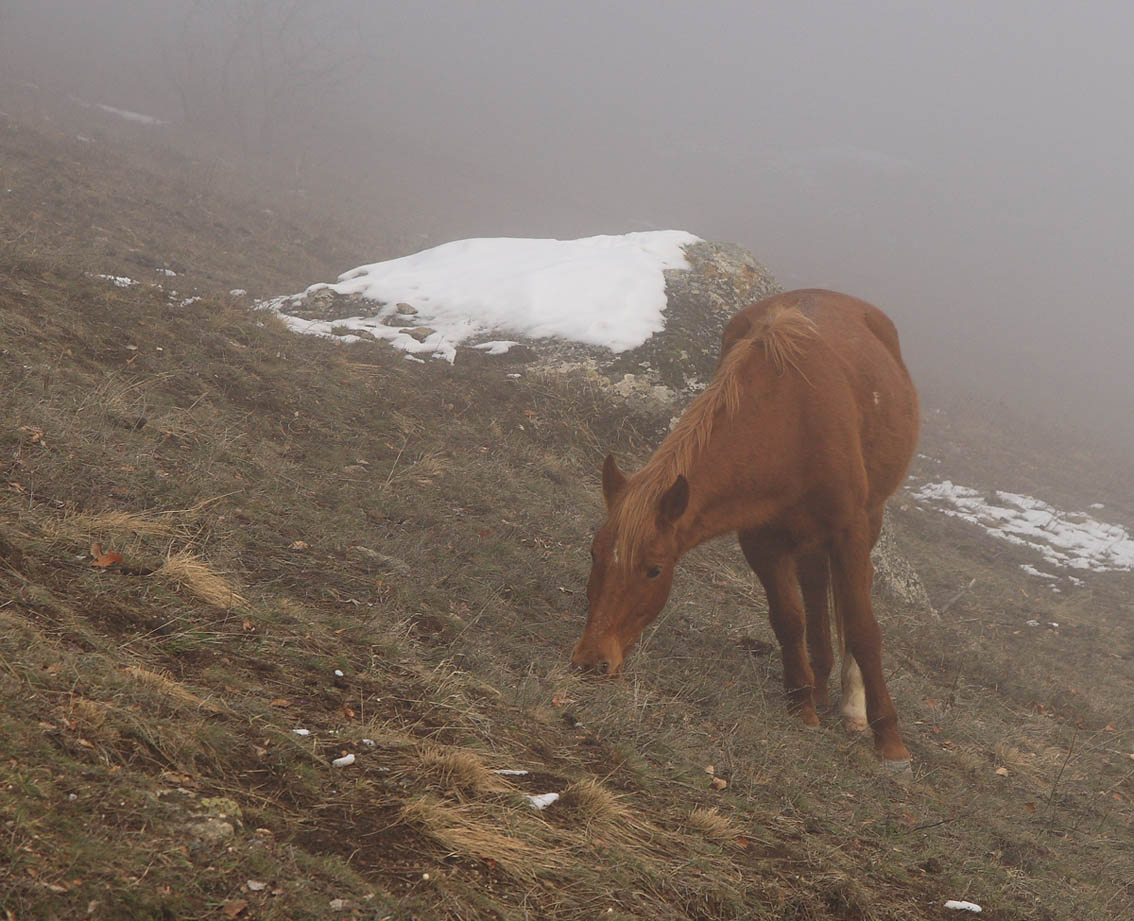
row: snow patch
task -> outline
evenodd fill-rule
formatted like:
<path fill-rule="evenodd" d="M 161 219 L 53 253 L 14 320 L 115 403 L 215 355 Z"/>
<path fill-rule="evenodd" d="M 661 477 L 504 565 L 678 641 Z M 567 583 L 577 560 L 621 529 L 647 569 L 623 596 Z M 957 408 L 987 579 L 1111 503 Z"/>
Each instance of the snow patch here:
<path fill-rule="evenodd" d="M 428 355 L 454 361 L 457 346 L 498 330 L 529 338 L 557 337 L 621 352 L 638 346 L 665 327 L 665 269 L 689 269 L 683 248 L 700 240 L 690 233 L 672 230 L 598 236 L 574 240 L 506 238 L 485 238 L 456 241 L 398 259 L 361 266 L 344 273 L 334 285 L 312 284 L 303 294 L 275 298 L 260 305 L 277 313 L 293 331 L 352 341 L 354 329 L 386 341 L 411 355 Z M 358 316 L 329 320 L 309 320 L 289 315 L 286 311 L 324 288 L 343 296 L 361 297 Z M 480 343 L 492 354 L 499 353 L 510 340 Z M 408 334 L 424 328 L 431 331 L 421 339 Z M 347 330 L 348 336 L 336 336 L 334 330 Z"/>
<path fill-rule="evenodd" d="M 116 276 L 100 274 L 95 277 L 105 280 L 111 281 L 115 286 L 125 288 L 138 284 L 137 281 L 125 276 Z"/>
<path fill-rule="evenodd" d="M 123 109 L 100 103 L 96 103 L 95 107 L 110 114 L 113 114 L 125 120 L 131 121 L 142 124 L 158 126 L 168 124 L 166 121 L 147 115 Z"/>
<path fill-rule="evenodd" d="M 947 515 L 965 520 L 982 528 L 992 537 L 1034 550 L 1048 563 L 1057 567 L 1096 572 L 1134 570 L 1134 540 L 1122 526 L 1101 522 L 1083 512 L 1065 512 L 1033 497 L 999 490 L 989 494 L 946 480 L 924 485 L 912 493 L 913 498 Z"/>

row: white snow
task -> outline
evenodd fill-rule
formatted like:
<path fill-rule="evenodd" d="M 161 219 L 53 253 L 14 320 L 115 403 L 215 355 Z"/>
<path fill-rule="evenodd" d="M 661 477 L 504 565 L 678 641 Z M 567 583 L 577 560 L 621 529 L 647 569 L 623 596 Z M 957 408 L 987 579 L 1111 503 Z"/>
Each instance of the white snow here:
<path fill-rule="evenodd" d="M 530 771 L 523 769 L 497 769 L 492 771 L 492 773 L 503 776 L 526 776 Z"/>
<path fill-rule="evenodd" d="M 913 498 L 943 513 L 978 525 L 993 537 L 1034 550 L 1050 565 L 1098 572 L 1134 570 L 1134 538 L 1120 525 L 1101 522 L 1083 512 L 1065 512 L 1033 497 L 999 490 L 989 494 L 945 480 L 924 485 L 912 493 Z"/>
<path fill-rule="evenodd" d="M 361 266 L 344 273 L 334 285 L 316 284 L 305 290 L 309 296 L 322 289 L 363 298 L 358 316 L 326 321 L 300 319 L 285 312 L 304 295 L 283 296 L 261 304 L 277 313 L 296 332 L 331 337 L 333 329 L 349 331 L 340 341 L 356 341 L 350 330 L 363 331 L 413 355 L 430 355 L 454 361 L 456 346 L 498 331 L 529 338 L 558 337 L 619 352 L 636 347 L 664 328 L 665 292 L 664 270 L 689 268 L 682 247 L 700 240 L 690 233 L 672 230 L 598 236 L 572 240 L 509 238 L 485 238 L 456 241 L 398 259 Z M 493 354 L 507 349 L 511 339 L 480 343 Z M 407 333 L 421 326 L 434 330 L 420 342 Z M 416 313 L 399 312 L 398 304 L 409 304 Z"/>
<path fill-rule="evenodd" d="M 95 106 L 101 110 L 118 116 L 126 120 L 149 125 L 163 125 L 168 123 L 165 121 L 154 117 L 96 102 Z"/>
<path fill-rule="evenodd" d="M 982 913 L 982 907 L 974 903 L 960 900 L 947 900 L 944 904 L 945 909 L 960 910 L 975 913 Z"/>
<path fill-rule="evenodd" d="M 335 759 L 330 763 L 337 768 L 346 767 L 352 765 L 355 761 L 355 756 L 351 752 L 341 757 Z"/>
<path fill-rule="evenodd" d="M 480 350 L 486 350 L 489 355 L 496 355 L 508 353 L 511 347 L 520 344 L 516 341 L 512 340 L 494 340 L 474 345 L 473 348 Z"/>
<path fill-rule="evenodd" d="M 137 284 L 138 282 L 128 277 L 122 276 L 115 276 L 104 274 L 100 274 L 96 276 L 101 279 L 110 281 L 116 286 L 125 288 Z"/>
<path fill-rule="evenodd" d="M 550 793 L 535 795 L 528 795 L 526 798 L 535 809 L 542 810 L 559 799 L 560 795 L 559 793 L 552 792 Z"/>

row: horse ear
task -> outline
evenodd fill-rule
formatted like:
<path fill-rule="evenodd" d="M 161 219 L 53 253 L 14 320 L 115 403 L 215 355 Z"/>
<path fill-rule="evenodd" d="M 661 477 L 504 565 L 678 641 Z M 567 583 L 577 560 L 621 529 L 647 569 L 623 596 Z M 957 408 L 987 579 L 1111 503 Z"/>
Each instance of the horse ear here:
<path fill-rule="evenodd" d="M 602 472 L 602 484 L 604 499 L 609 510 L 611 509 L 618 495 L 626 484 L 626 478 L 619 469 L 612 453 L 608 454 L 605 459 Z"/>
<path fill-rule="evenodd" d="M 659 501 L 658 514 L 659 525 L 664 526 L 671 525 L 677 521 L 686 510 L 689 497 L 689 490 L 688 483 L 684 475 L 679 474 L 672 485 L 661 497 Z"/>

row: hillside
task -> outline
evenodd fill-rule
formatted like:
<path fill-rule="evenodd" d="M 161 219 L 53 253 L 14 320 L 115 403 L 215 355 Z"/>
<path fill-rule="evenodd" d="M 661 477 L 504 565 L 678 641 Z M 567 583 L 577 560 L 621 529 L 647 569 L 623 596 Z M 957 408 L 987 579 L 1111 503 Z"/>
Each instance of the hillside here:
<path fill-rule="evenodd" d="M 296 291 L 377 256 L 333 221 L 216 188 L 208 169 L 181 154 L 135 154 L 110 136 L 93 145 L 64 130 L 0 116 L 0 907 L 18 921 L 57 918 L 726 919 L 956 918 L 946 899 L 976 901 L 989 919 L 1120 919 L 1134 912 L 1134 736 L 1130 722 L 1134 651 L 1130 572 L 1085 573 L 1080 586 L 1030 577 L 1027 551 L 897 496 L 891 520 L 941 616 L 880 603 L 891 689 L 915 763 L 912 777 L 884 773 L 867 738 L 847 736 L 833 717 L 807 732 L 785 712 L 778 656 L 759 590 L 731 541 L 705 547 L 686 558 L 667 608 L 617 681 L 585 680 L 566 667 L 583 622 L 590 533 L 601 517 L 598 466 L 611 448 L 632 468 L 649 454 L 669 420 L 623 402 L 584 374 L 521 374 L 494 362 L 414 364 L 380 344 L 297 337 L 233 288 L 261 297 Z M 928 395 L 923 448 L 912 475 L 1030 493 L 1071 508 L 1100 503 L 1131 527 L 1129 464 L 980 407 Z M 526 797 L 550 793 L 561 797 L 541 811 Z"/>

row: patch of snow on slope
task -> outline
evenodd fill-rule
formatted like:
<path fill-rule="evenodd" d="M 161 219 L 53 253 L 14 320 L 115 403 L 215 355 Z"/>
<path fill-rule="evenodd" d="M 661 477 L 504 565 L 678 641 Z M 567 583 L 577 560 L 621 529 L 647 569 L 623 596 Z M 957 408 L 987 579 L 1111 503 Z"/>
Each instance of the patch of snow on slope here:
<path fill-rule="evenodd" d="M 1052 565 L 1096 572 L 1134 570 L 1134 540 L 1123 527 L 1098 521 L 1085 513 L 1063 511 L 1032 497 L 999 490 L 990 495 L 946 480 L 925 485 L 912 492 L 913 498 L 949 515 L 978 525 L 993 537 L 1034 550 Z"/>
<path fill-rule="evenodd" d="M 126 120 L 148 125 L 163 125 L 168 123 L 166 121 L 147 115 L 131 111 L 100 103 L 94 104 L 98 109 Z"/>
<path fill-rule="evenodd" d="M 454 359 L 456 346 L 496 331 L 529 338 L 559 337 L 620 352 L 637 346 L 664 328 L 665 290 L 664 269 L 689 268 L 682 248 L 700 239 L 683 231 L 656 231 L 568 240 L 508 238 L 485 238 L 456 241 L 398 259 L 361 266 L 341 275 L 334 285 L 312 285 L 301 295 L 277 298 L 262 305 L 278 314 L 295 332 L 332 336 L 332 329 L 349 331 L 342 341 L 352 341 L 351 329 L 385 340 L 408 353 Z M 286 309 L 322 289 L 363 298 L 360 315 L 325 321 L 290 316 Z M 494 348 L 504 351 L 503 341 Z"/>

